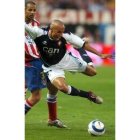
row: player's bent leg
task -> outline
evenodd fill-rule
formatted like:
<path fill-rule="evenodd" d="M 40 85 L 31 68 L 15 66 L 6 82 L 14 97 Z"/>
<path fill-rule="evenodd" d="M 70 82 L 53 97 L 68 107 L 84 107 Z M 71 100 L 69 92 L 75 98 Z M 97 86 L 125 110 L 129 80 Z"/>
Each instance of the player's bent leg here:
<path fill-rule="evenodd" d="M 38 89 L 31 92 L 32 93 L 30 97 L 28 99 L 32 105 L 34 105 L 40 101 L 41 97 L 41 91 L 42 90 Z"/>
<path fill-rule="evenodd" d="M 59 74 L 58 71 L 58 69 L 55 73 L 55 71 L 50 71 L 49 74 L 49 78 L 51 82 L 56 88 L 64 93 L 65 93 L 72 96 L 79 96 L 85 98 L 86 98 L 91 101 L 95 103 L 100 104 L 102 103 L 102 99 L 100 98 L 98 99 L 101 99 L 99 102 L 97 97 L 99 96 L 94 96 L 94 99 L 92 100 L 89 99 L 89 92 L 81 90 L 79 90 L 72 86 L 68 86 L 65 80 L 64 72 L 59 70 Z M 92 68 L 89 66 L 87 66 L 87 71 L 86 75 L 87 74 L 89 74 L 90 72 L 88 70 L 93 69 L 94 68 Z M 92 70 L 91 71 L 92 74 L 93 72 Z M 90 97 L 93 98 L 93 96 Z M 94 72 L 95 73 L 95 70 Z"/>
<path fill-rule="evenodd" d="M 103 103 L 103 99 L 99 96 L 98 96 L 94 93 L 90 91 L 85 91 L 77 89 L 76 88 L 72 86 L 68 86 L 69 88 L 69 94 L 67 95 L 75 96 L 79 96 L 85 98 L 86 98 L 92 102 L 96 103 L 97 104 L 102 104 Z"/>
<path fill-rule="evenodd" d="M 68 93 L 68 85 L 66 83 L 65 78 L 61 77 L 59 77 L 55 78 L 52 82 L 52 83 L 56 88 L 62 92 L 67 93 Z"/>
<path fill-rule="evenodd" d="M 28 99 L 26 99 L 25 104 L 25 114 L 27 114 L 34 105 L 38 103 L 41 98 L 41 90 L 38 89 L 31 92 L 32 93 Z"/>
<path fill-rule="evenodd" d="M 53 84 L 49 83 L 48 82 L 47 86 L 49 90 L 49 93 L 47 95 L 47 99 L 48 111 L 49 117 L 48 122 L 48 126 L 54 126 L 60 128 L 66 128 L 67 126 L 61 121 L 57 118 L 57 94 L 58 90 Z"/>
<path fill-rule="evenodd" d="M 94 66 L 87 65 L 87 66 L 84 72 L 83 73 L 89 76 L 94 76 L 98 73 L 97 72 Z"/>
<path fill-rule="evenodd" d="M 64 78 L 59 78 L 61 77 L 57 78 L 54 80 L 53 79 L 53 83 L 58 89 L 59 87 L 59 90 L 63 92 L 69 94 L 67 95 L 75 96 L 79 96 L 85 98 L 86 98 L 91 101 L 97 104 L 102 104 L 103 103 L 103 99 L 101 97 L 97 96 L 93 93 L 81 90 L 78 89 L 72 86 L 66 84 L 66 82 Z M 63 90 L 62 88 L 63 86 Z"/>

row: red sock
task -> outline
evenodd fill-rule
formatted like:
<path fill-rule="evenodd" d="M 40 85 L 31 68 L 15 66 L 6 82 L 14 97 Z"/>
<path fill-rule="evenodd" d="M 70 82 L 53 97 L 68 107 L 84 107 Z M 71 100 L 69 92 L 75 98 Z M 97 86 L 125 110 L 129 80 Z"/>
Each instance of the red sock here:
<path fill-rule="evenodd" d="M 47 97 L 47 101 L 48 109 L 49 119 L 53 121 L 57 119 L 57 108 L 56 95 L 52 95 L 48 94 Z"/>
<path fill-rule="evenodd" d="M 26 99 L 25 104 L 25 114 L 31 109 L 33 105 L 30 103 L 28 99 Z"/>
<path fill-rule="evenodd" d="M 47 102 L 48 106 L 49 119 L 52 120 L 52 121 L 57 119 L 57 103 L 56 102 L 52 103 L 51 102 Z"/>

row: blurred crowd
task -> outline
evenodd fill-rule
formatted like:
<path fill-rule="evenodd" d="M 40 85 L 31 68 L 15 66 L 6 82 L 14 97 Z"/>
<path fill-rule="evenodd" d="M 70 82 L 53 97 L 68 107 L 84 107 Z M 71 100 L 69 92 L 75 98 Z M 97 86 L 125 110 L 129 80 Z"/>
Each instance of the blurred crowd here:
<path fill-rule="evenodd" d="M 76 10 L 82 10 L 92 12 L 100 12 L 100 11 L 104 13 L 104 11 L 108 10 L 111 12 L 115 12 L 115 0 L 33 0 L 37 3 L 38 7 L 38 11 L 36 17 L 41 23 L 42 21 L 41 25 L 43 26 L 47 24 L 48 25 L 50 18 L 49 20 L 50 13 L 55 11 L 56 10 L 65 10 L 69 9 Z M 100 23 L 96 24 L 81 24 L 77 22 L 78 23 L 73 24 L 69 23 L 66 24 L 67 29 L 81 37 L 87 37 L 89 38 L 91 42 L 101 42 L 107 44 L 115 44 L 115 26 L 114 22 L 107 24 Z M 65 16 L 66 12 L 65 15 L 63 12 L 64 16 Z M 46 14 L 47 12 L 48 14 L 48 15 Z"/>
<path fill-rule="evenodd" d="M 40 22 L 41 26 L 41 27 L 45 27 L 49 25 L 53 18 L 56 19 L 56 18 L 61 19 L 62 17 L 62 21 L 65 23 L 66 29 L 66 30 L 70 31 L 75 34 L 83 38 L 84 37 L 88 38 L 90 42 L 92 47 L 103 53 L 110 53 L 115 54 L 115 4 L 115 0 L 34 0 L 37 4 L 37 8 L 36 19 Z M 88 55 L 94 60 L 94 64 L 96 65 L 107 64 L 114 64 L 114 60 L 112 59 L 107 60 L 103 60 L 98 57 L 95 54 L 94 56 L 88 52 Z M 84 23 L 81 23 L 78 16 L 76 15 L 79 15 L 83 20 L 84 18 Z M 72 22 L 75 17 L 77 18 L 76 22 Z M 107 22 L 101 22 L 105 20 Z M 98 22 L 94 22 L 98 20 Z"/>
<path fill-rule="evenodd" d="M 114 10 L 115 8 L 115 0 L 37 0 L 38 3 L 43 3 L 47 5 L 48 8 L 49 6 L 49 9 L 74 9 L 79 10 L 77 9 L 82 9 L 90 11 L 101 11 L 106 9 L 110 10 Z"/>

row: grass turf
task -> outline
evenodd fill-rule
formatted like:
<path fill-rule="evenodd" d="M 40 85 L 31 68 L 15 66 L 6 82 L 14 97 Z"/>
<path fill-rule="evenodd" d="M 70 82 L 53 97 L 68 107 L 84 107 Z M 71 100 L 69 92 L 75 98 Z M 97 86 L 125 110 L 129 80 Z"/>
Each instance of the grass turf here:
<path fill-rule="evenodd" d="M 75 73 L 77 74 L 66 73 L 66 78 L 68 83 L 80 89 L 82 89 L 88 91 L 90 90 L 103 97 L 104 101 L 103 105 L 98 105 L 90 102 L 86 99 L 78 97 L 74 97 L 66 95 L 60 92 L 58 94 L 58 118 L 62 120 L 71 129 L 61 129 L 47 126 L 47 120 L 48 116 L 46 104 L 46 96 L 47 90 L 43 88 L 42 94 L 42 98 L 40 102 L 26 115 L 25 122 L 25 139 L 28 140 L 63 140 L 61 139 L 70 140 L 115 140 L 115 71 L 114 67 L 100 67 L 96 69 L 98 73 L 95 77 L 89 77 L 81 74 Z M 87 127 L 89 122 L 93 120 L 94 119 L 98 119 L 104 122 L 106 130 L 105 134 L 102 136 L 91 136 L 87 131 Z"/>

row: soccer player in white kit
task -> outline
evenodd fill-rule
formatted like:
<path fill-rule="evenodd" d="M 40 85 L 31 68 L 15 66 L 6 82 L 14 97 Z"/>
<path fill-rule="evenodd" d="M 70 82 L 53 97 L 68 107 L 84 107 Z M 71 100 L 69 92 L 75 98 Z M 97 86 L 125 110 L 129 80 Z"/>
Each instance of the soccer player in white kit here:
<path fill-rule="evenodd" d="M 54 20 L 50 25 L 49 29 L 44 30 L 40 28 L 36 27 L 30 27 L 30 26 L 26 24 L 25 26 L 25 30 L 34 40 L 37 45 L 41 58 L 43 62 L 43 68 L 45 73 L 47 73 L 49 79 L 54 86 L 59 90 L 69 95 L 74 96 L 79 96 L 85 98 L 86 98 L 91 101 L 98 104 L 102 104 L 103 100 L 101 97 L 97 96 L 92 92 L 82 91 L 84 90 L 79 90 L 74 87 L 67 84 L 65 80 L 65 75 L 64 71 L 79 72 L 81 72 L 89 76 L 93 76 L 96 75 L 96 70 L 95 68 L 90 66 L 84 61 L 83 60 L 76 57 L 72 56 L 72 54 L 67 52 L 66 49 L 66 43 L 68 42 L 75 46 L 75 47 L 79 48 L 83 47 L 85 49 L 93 53 L 94 53 L 102 58 L 110 58 L 113 56 L 110 54 L 101 54 L 96 50 L 90 47 L 88 43 L 84 42 L 82 39 L 75 35 L 70 32 L 65 32 L 65 26 L 62 21 L 58 20 Z"/>

